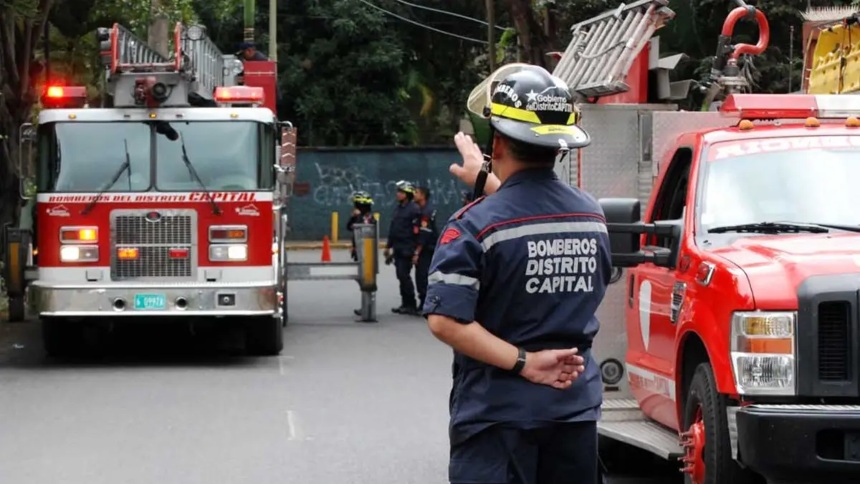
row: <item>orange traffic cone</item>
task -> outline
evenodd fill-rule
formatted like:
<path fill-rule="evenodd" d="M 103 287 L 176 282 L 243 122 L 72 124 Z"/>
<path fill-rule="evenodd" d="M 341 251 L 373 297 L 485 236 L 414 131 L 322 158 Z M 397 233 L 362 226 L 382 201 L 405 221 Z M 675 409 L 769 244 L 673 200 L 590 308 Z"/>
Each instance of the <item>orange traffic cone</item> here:
<path fill-rule="evenodd" d="M 323 242 L 321 258 L 321 262 L 331 262 L 331 254 L 329 240 L 328 236 L 323 236 Z"/>

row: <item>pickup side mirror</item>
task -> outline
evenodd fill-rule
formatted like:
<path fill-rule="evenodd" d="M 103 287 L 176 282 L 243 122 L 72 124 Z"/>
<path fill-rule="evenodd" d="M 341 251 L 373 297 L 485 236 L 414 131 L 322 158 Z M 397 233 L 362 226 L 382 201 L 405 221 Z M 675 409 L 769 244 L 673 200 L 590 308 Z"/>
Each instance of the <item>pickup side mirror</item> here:
<path fill-rule="evenodd" d="M 630 198 L 608 198 L 599 200 L 606 218 L 610 241 L 612 263 L 613 267 L 633 267 L 649 262 L 662 267 L 674 267 L 677 261 L 683 224 L 683 219 L 666 221 L 659 221 L 649 224 L 641 222 L 641 208 L 639 200 Z M 662 250 L 652 253 L 646 253 L 641 250 L 640 238 L 641 234 L 653 234 L 672 239 L 671 249 Z"/>

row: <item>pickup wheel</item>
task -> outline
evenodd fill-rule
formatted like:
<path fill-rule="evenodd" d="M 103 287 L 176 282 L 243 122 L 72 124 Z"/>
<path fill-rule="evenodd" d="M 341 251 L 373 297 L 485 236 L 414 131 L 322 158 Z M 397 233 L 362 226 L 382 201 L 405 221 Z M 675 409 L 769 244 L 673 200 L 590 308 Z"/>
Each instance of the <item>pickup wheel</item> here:
<path fill-rule="evenodd" d="M 26 317 L 25 300 L 24 296 L 18 296 L 8 298 L 8 318 L 9 322 L 22 322 Z"/>
<path fill-rule="evenodd" d="M 709 363 L 702 363 L 697 367 L 689 388 L 685 404 L 682 440 L 686 454 L 683 459 L 686 484 L 748 484 L 756 482 L 755 475 L 740 468 L 732 456 L 726 413 L 726 398 L 717 392 L 714 374 Z"/>
<path fill-rule="evenodd" d="M 276 356 L 283 350 L 283 326 L 280 318 L 269 316 L 264 316 L 257 318 L 250 318 L 245 324 L 246 352 L 252 355 L 259 356 Z"/>

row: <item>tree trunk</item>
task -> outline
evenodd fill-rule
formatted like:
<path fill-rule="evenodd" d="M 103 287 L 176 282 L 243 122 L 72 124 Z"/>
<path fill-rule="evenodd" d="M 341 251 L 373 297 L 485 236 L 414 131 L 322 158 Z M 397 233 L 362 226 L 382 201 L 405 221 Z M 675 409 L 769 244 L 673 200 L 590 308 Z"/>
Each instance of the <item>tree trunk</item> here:
<path fill-rule="evenodd" d="M 0 228 L 9 223 L 17 223 L 21 201 L 19 197 L 19 174 L 17 168 L 19 148 L 19 129 L 22 124 L 30 121 L 33 107 L 38 98 L 36 82 L 42 66 L 35 62 L 34 51 L 43 31 L 47 16 L 53 4 L 53 0 L 39 0 L 37 13 L 31 18 L 21 19 L 12 10 L 0 8 Z"/>
<path fill-rule="evenodd" d="M 523 62 L 546 67 L 546 53 L 550 51 L 549 42 L 543 28 L 534 11 L 531 4 L 531 0 L 509 0 L 511 16 L 514 20 L 515 26 L 520 43 L 523 55 Z"/>
<path fill-rule="evenodd" d="M 148 37 L 147 42 L 150 47 L 164 57 L 169 59 L 169 19 L 163 12 L 165 3 L 161 0 L 152 0 L 150 14 L 152 19 L 148 31 Z"/>

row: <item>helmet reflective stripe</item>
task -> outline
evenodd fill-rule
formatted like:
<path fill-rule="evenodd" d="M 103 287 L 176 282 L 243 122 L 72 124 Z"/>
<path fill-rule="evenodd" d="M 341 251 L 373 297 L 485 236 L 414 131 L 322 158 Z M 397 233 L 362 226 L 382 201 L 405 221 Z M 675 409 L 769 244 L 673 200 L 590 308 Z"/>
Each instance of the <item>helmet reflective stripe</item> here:
<path fill-rule="evenodd" d="M 537 112 L 496 103 L 491 103 L 491 115 L 498 116 L 514 120 L 536 124 L 542 124 L 542 123 L 538 116 Z M 578 118 L 578 114 L 576 109 L 573 110 L 566 124 L 568 125 L 572 125 L 576 123 Z"/>

